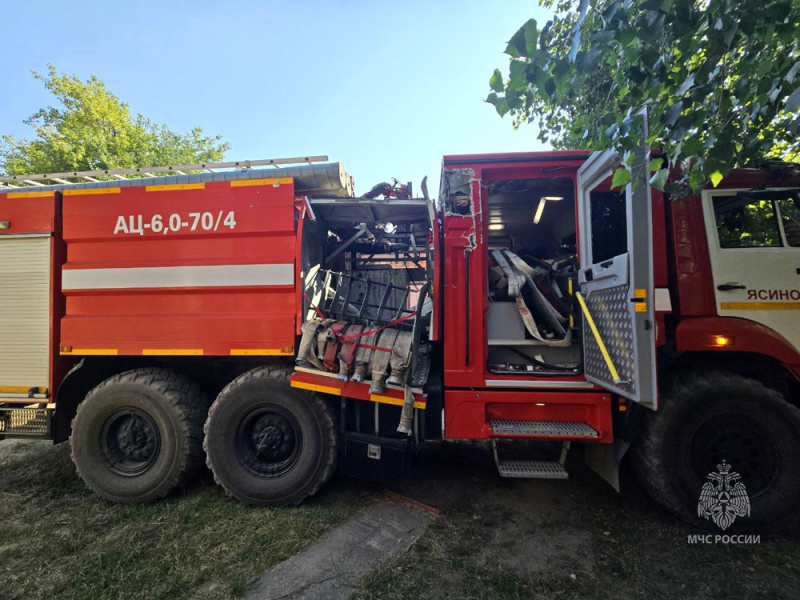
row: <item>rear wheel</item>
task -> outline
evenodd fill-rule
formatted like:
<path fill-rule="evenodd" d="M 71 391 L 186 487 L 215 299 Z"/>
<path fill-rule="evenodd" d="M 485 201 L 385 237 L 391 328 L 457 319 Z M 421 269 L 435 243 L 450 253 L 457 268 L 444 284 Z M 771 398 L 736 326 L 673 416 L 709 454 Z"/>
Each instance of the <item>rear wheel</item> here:
<path fill-rule="evenodd" d="M 663 387 L 661 394 L 662 408 L 649 416 L 647 426 L 634 455 L 634 462 L 640 481 L 653 497 L 680 518 L 699 527 L 718 529 L 714 521 L 697 515 L 701 493 L 710 473 L 720 471 L 719 464 L 742 477 L 730 484 L 743 483 L 750 505 L 750 515 L 737 517 L 730 529 L 764 534 L 796 527 L 800 521 L 796 508 L 800 501 L 800 410 L 786 402 L 780 394 L 756 381 L 731 373 L 716 371 L 687 371 L 675 374 Z"/>
<path fill-rule="evenodd" d="M 116 375 L 94 388 L 80 405 L 72 425 L 72 457 L 79 475 L 90 489 L 108 500 L 120 502 L 145 502 L 162 497 L 188 480 L 202 464 L 202 426 L 208 407 L 208 399 L 199 386 L 184 377 L 163 369 L 143 368 Z"/>
<path fill-rule="evenodd" d="M 295 390 L 288 385 L 290 369 L 277 366 L 256 368 L 240 376 L 223 390 L 211 407 L 205 427 L 204 445 L 208 465 L 214 473 L 215 479 L 232 496 L 246 503 L 261 505 L 297 504 L 318 491 L 334 472 L 337 458 L 337 437 L 333 411 L 319 396 Z"/>

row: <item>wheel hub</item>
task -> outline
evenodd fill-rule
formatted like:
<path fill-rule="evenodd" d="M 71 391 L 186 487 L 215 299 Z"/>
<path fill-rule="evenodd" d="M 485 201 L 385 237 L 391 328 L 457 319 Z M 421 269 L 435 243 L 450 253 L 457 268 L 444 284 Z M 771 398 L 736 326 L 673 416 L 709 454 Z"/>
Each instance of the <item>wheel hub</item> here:
<path fill-rule="evenodd" d="M 736 414 L 718 415 L 704 423 L 695 435 L 692 447 L 692 460 L 695 471 L 700 478 L 704 479 L 711 472 L 717 470 L 717 465 L 724 460 L 731 465 L 732 469 L 739 473 L 751 496 L 768 488 L 777 473 L 778 467 L 778 455 L 768 433 L 742 415 Z"/>
<path fill-rule="evenodd" d="M 247 469 L 261 476 L 272 477 L 285 473 L 294 465 L 299 455 L 302 442 L 299 426 L 292 415 L 276 408 L 275 410 L 262 408 L 252 411 L 241 420 L 236 432 L 237 451 L 242 462 Z"/>
<path fill-rule="evenodd" d="M 145 412 L 135 408 L 119 409 L 109 415 L 105 422 L 101 439 L 101 448 L 106 458 L 109 469 L 118 474 L 127 476 L 138 475 L 148 470 L 156 460 L 160 447 L 160 435 L 157 427 L 151 417 Z"/>
<path fill-rule="evenodd" d="M 122 454 L 129 459 L 140 461 L 144 460 L 150 456 L 155 448 L 155 436 L 152 427 L 139 416 L 131 416 L 125 423 L 120 426 L 117 436 L 117 443 Z"/>

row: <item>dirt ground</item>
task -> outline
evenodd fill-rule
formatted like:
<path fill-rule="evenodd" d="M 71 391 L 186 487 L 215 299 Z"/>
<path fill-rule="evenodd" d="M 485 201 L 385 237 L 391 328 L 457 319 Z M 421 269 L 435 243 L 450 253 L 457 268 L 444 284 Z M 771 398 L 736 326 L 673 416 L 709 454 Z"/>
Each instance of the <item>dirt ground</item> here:
<path fill-rule="evenodd" d="M 418 475 L 403 492 L 408 496 L 441 509 L 441 515 L 411 550 L 402 557 L 380 567 L 363 579 L 356 599 L 390 599 L 586 598 L 609 599 L 630 598 L 800 598 L 800 538 L 766 539 L 755 545 L 689 545 L 688 535 L 702 533 L 677 520 L 652 501 L 627 470 L 623 472 L 622 491 L 620 495 L 583 464 L 577 447 L 567 462 L 570 480 L 516 480 L 499 478 L 487 445 L 443 443 L 424 450 Z"/>
<path fill-rule="evenodd" d="M 582 464 L 577 451 L 568 460 L 569 481 L 501 479 L 497 474 L 488 445 L 443 442 L 425 447 L 413 478 L 402 493 L 442 511 L 411 550 L 367 573 L 353 597 L 359 599 L 635 598 L 800 598 L 800 538 L 762 539 L 758 545 L 688 544 L 688 536 L 699 532 L 679 522 L 653 502 L 626 471 L 620 495 Z M 0 442 L 0 495 L 4 518 L 0 526 L 0 598 L 227 598 L 241 596 L 251 589 L 257 574 L 318 538 L 327 529 L 352 517 L 381 495 L 382 487 L 336 476 L 320 495 L 298 508 L 256 509 L 239 505 L 224 496 L 206 474 L 180 496 L 138 508 L 106 504 L 84 490 L 71 465 L 67 448 L 44 443 Z"/>

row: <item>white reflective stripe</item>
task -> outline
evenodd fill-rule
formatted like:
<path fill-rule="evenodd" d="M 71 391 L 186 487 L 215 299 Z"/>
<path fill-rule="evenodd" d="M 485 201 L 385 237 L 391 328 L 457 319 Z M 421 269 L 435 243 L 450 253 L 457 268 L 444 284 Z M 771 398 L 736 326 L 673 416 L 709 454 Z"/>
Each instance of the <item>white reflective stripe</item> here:
<path fill-rule="evenodd" d="M 670 294 L 668 288 L 655 288 L 655 311 L 672 312 L 672 307 Z"/>
<path fill-rule="evenodd" d="M 220 265 L 89 269 L 63 269 L 62 290 L 120 289 L 131 288 L 161 288 L 216 287 L 267 286 L 290 285 L 294 284 L 294 264 L 256 264 L 252 265 Z"/>

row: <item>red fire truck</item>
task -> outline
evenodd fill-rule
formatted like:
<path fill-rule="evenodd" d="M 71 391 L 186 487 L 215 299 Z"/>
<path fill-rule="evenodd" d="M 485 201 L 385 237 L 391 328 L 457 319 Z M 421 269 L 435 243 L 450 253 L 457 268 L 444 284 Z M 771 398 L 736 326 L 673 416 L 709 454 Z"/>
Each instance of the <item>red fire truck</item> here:
<path fill-rule="evenodd" d="M 622 190 L 611 188 L 611 174 L 621 161 L 615 153 L 553 152 L 444 156 L 438 201 L 412 195 L 411 185 L 381 184 L 364 196 L 354 196 L 351 177 L 326 157 L 2 177 L 0 193 L 0 437 L 38 437 L 70 442 L 77 471 L 90 488 L 109 501 L 138 502 L 161 498 L 188 480 L 205 460 L 218 481 L 235 498 L 251 504 L 297 504 L 315 492 L 336 472 L 402 484 L 414 452 L 425 439 L 489 440 L 503 477 L 566 478 L 565 458 L 571 445 L 581 445 L 587 462 L 614 486 L 626 453 L 651 495 L 691 524 L 707 525 L 697 509 L 701 489 L 718 466 L 734 470 L 749 495 L 750 514 L 736 523 L 759 531 L 796 524 L 800 499 L 800 415 L 798 411 L 800 274 L 800 173 L 790 164 L 735 170 L 717 187 L 696 195 L 668 197 L 646 185 L 649 150 L 635 156 L 632 183 Z"/>

